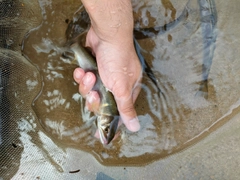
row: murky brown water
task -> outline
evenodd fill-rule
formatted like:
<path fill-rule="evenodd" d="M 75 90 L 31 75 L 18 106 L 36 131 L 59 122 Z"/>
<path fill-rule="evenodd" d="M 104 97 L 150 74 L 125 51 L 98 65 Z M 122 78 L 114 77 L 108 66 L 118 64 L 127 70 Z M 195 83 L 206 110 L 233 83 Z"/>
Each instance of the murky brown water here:
<path fill-rule="evenodd" d="M 144 77 L 142 90 L 136 103 L 137 110 L 141 125 L 141 131 L 132 134 L 122 127 L 122 135 L 108 146 L 104 146 L 93 137 L 96 128 L 92 122 L 86 123 L 88 116 L 82 109 L 82 102 L 78 92 L 78 88 L 72 77 L 72 72 L 76 66 L 70 63 L 61 57 L 65 40 L 65 32 L 69 22 L 77 11 L 81 4 L 78 2 L 65 0 L 60 2 L 39 0 L 42 14 L 42 23 L 30 31 L 24 40 L 23 53 L 28 60 L 36 66 L 41 76 L 42 86 L 32 105 L 38 119 L 44 130 L 48 135 L 64 147 L 71 146 L 91 153 L 102 163 L 106 165 L 138 165 L 145 164 L 181 150 L 191 144 L 196 142 L 214 129 L 220 120 L 228 120 L 231 115 L 229 111 L 233 108 L 238 107 L 239 103 L 236 98 L 240 91 L 239 86 L 240 79 L 234 75 L 240 74 L 240 66 L 234 55 L 226 50 L 227 44 L 221 44 L 221 39 L 227 38 L 234 43 L 233 39 L 225 35 L 218 26 L 211 29 L 212 36 L 218 37 L 216 41 L 205 47 L 204 40 L 204 32 L 211 21 L 202 21 L 199 1 L 161 1 L 157 2 L 149 1 L 133 1 L 134 13 L 136 28 L 160 27 L 172 22 L 181 15 L 183 11 L 187 11 L 187 15 L 174 25 L 163 31 L 158 35 L 137 40 L 144 51 L 143 55 L 151 66 L 158 81 L 158 85 L 165 95 L 160 95 L 156 88 L 146 75 Z M 214 53 L 213 62 L 207 83 L 201 88 L 204 78 L 202 68 L 205 59 L 211 58 Z M 208 8 L 202 13 L 210 13 Z M 236 89 L 230 93 L 225 93 L 231 89 Z M 205 7 L 210 6 L 206 0 Z M 217 14 L 211 14 L 215 19 Z M 228 56 L 229 60 L 221 57 Z M 214 50 L 216 45 L 218 49 Z"/>
<path fill-rule="evenodd" d="M 240 28 L 237 22 L 239 15 L 239 2 L 236 0 L 231 3 L 221 0 L 215 1 L 218 13 L 214 14 L 214 1 L 207 0 L 151 1 L 133 1 L 135 24 L 137 32 L 136 37 L 142 49 L 142 53 L 153 70 L 164 96 L 158 92 L 157 88 L 148 77 L 144 75 L 142 90 L 136 103 L 137 110 L 141 125 L 141 131 L 132 134 L 122 127 L 122 136 L 108 146 L 103 147 L 101 143 L 93 137 L 96 128 L 93 122 L 85 122 L 90 116 L 82 110 L 82 104 L 77 85 L 73 80 L 72 73 L 76 66 L 71 64 L 60 56 L 64 50 L 63 45 L 65 41 L 65 31 L 81 4 L 82 3 L 70 0 L 53 1 L 49 0 L 23 1 L 2 1 L 0 3 L 0 9 L 3 2 L 8 4 L 7 8 L 0 12 L 2 18 L 0 26 L 1 31 L 0 46 L 0 93 L 1 97 L 0 116 L 0 179 L 32 179 L 36 178 L 51 179 L 95 179 L 99 172 L 103 172 L 117 179 L 136 179 L 141 172 L 141 179 L 161 177 L 165 179 L 195 179 L 199 177 L 222 179 L 232 177 L 239 177 L 238 159 L 239 126 L 238 115 L 233 122 L 232 117 L 239 113 L 240 73 L 239 52 L 235 50 L 239 46 Z M 20 55 L 21 40 L 29 29 L 31 29 L 24 39 L 23 50 L 25 58 Z M 139 166 L 153 161 L 155 162 L 143 167 L 121 167 L 130 165 Z M 111 167 L 100 166 L 93 157 L 103 164 Z M 79 169 L 79 173 L 73 174 L 69 173 Z M 224 124 L 223 128 L 213 131 Z M 206 73 L 210 66 L 210 74 Z M 160 30 L 159 35 L 153 34 Z M 208 77 L 208 82 L 202 81 Z M 190 148 L 185 148 L 197 143 Z"/>

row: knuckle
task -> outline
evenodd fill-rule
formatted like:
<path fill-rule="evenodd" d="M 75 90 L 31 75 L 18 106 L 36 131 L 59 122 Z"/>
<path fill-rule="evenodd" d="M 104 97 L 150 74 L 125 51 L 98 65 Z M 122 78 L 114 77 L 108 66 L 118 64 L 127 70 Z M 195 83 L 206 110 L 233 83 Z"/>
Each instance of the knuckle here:
<path fill-rule="evenodd" d="M 128 107 L 123 107 L 121 110 L 121 112 L 127 115 L 130 114 L 132 114 L 134 110 L 134 107 L 132 106 L 126 106 Z"/>
<path fill-rule="evenodd" d="M 123 86 L 119 84 L 118 85 L 117 83 L 113 86 L 112 91 L 116 99 L 119 99 L 125 101 L 130 99 L 128 98 L 131 98 L 132 93 L 132 89 L 130 89 L 128 85 Z"/>

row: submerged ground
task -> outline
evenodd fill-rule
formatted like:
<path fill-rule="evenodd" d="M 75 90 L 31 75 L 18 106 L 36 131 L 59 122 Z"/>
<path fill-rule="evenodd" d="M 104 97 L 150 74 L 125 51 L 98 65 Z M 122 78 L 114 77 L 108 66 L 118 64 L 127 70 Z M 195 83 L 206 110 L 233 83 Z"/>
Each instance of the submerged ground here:
<path fill-rule="evenodd" d="M 235 50 L 239 45 L 238 8 L 238 2 L 190 0 L 173 1 L 132 1 L 135 21 L 135 28 L 142 32 L 147 29 L 163 27 L 156 36 L 146 32 L 143 36 L 135 35 L 142 49 L 142 53 L 151 67 L 157 79 L 158 85 L 165 95 L 161 94 L 145 73 L 142 91 L 136 103 L 137 110 L 141 124 L 141 131 L 132 134 L 123 128 L 121 137 L 108 146 L 104 147 L 93 136 L 95 129 L 94 124 L 84 122 L 88 114 L 81 112 L 81 98 L 78 93 L 78 89 L 72 78 L 72 72 L 76 66 L 62 58 L 63 46 L 65 42 L 65 32 L 73 17 L 80 18 L 79 13 L 80 2 L 40 0 L 29 3 L 24 1 L 8 3 L 9 7 L 15 8 L 16 14 L 7 13 L 12 9 L 5 9 L 2 13 L 3 20 L 11 22 L 3 25 L 5 42 L 1 44 L 1 81 L 2 91 L 0 135 L 1 156 L 0 177 L 8 178 L 13 176 L 17 179 L 21 178 L 54 178 L 58 177 L 73 178 L 104 178 L 104 173 L 116 179 L 134 179 L 136 174 L 141 172 L 143 180 L 145 176 L 154 179 L 159 176 L 171 178 L 190 179 L 196 176 L 206 178 L 233 177 L 239 174 L 235 166 L 240 162 L 236 155 L 240 152 L 237 146 L 238 136 L 240 78 L 236 75 L 240 74 L 239 52 Z M 19 30 L 12 32 L 10 27 L 16 25 Z M 106 167 L 99 164 L 96 159 L 101 163 L 112 167 Z M 43 173 L 42 169 L 47 167 L 48 171 Z M 206 67 L 210 69 L 206 76 Z M 142 166 L 153 161 L 150 165 Z M 20 51 L 21 46 L 23 55 Z"/>

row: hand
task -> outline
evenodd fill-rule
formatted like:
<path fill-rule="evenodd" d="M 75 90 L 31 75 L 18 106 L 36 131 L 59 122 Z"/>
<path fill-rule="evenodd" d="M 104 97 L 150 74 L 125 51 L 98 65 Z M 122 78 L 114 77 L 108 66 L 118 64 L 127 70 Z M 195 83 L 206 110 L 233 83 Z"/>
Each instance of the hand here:
<path fill-rule="evenodd" d="M 134 103 L 141 89 L 140 85 L 142 74 L 142 69 L 133 44 L 133 22 L 131 1 L 125 0 L 127 4 L 124 4 L 124 12 L 122 12 L 122 2 L 112 2 L 107 4 L 118 4 L 117 6 L 112 5 L 110 10 L 100 2 L 105 0 L 96 1 L 86 0 L 86 2 L 82 1 L 90 16 L 92 24 L 86 38 L 86 46 L 91 48 L 96 57 L 98 66 L 99 74 L 105 87 L 111 91 L 115 98 L 122 121 L 129 130 L 134 132 L 139 130 L 140 126 L 134 106 Z M 96 78 L 94 74 L 90 72 L 85 72 L 82 68 L 77 68 L 74 72 L 74 78 L 77 83 L 79 83 L 79 90 L 82 96 L 86 97 L 86 105 L 89 110 L 94 111 L 95 108 L 99 106 L 100 100 L 98 93 L 91 90 L 96 82 Z M 104 11 L 100 11 L 103 7 Z"/>

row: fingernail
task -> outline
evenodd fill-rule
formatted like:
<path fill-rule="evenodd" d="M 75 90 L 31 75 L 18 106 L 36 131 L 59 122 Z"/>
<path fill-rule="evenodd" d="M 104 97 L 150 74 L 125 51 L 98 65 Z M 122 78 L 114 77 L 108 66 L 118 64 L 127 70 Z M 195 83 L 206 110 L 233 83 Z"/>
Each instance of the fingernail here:
<path fill-rule="evenodd" d="M 89 85 L 91 83 L 92 79 L 91 75 L 87 74 L 86 75 L 83 80 L 83 84 L 85 85 Z"/>
<path fill-rule="evenodd" d="M 87 96 L 87 100 L 89 104 L 90 102 L 90 104 L 94 102 L 96 99 L 94 95 L 92 95 L 91 91 Z"/>
<path fill-rule="evenodd" d="M 80 79 L 81 78 L 81 74 L 77 69 L 75 72 L 75 77 L 76 79 Z"/>
<path fill-rule="evenodd" d="M 140 128 L 140 124 L 138 118 L 133 118 L 135 119 L 131 119 L 129 122 L 129 128 L 131 129 L 128 129 L 134 132 L 138 131 Z"/>

